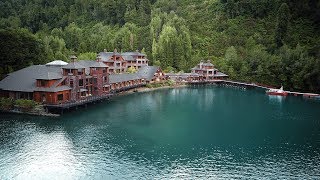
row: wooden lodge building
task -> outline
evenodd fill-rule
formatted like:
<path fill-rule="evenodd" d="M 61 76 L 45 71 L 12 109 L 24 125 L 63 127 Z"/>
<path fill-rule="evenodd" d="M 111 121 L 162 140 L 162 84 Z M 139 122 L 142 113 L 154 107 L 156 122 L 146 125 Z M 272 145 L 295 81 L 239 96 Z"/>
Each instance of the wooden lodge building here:
<path fill-rule="evenodd" d="M 207 62 L 201 61 L 198 65 L 191 69 L 191 73 L 198 74 L 205 80 L 223 79 L 229 76 L 225 74 L 218 71 L 210 61 L 209 59 Z"/>
<path fill-rule="evenodd" d="M 145 85 L 147 82 L 150 83 L 157 80 L 163 80 L 165 76 L 164 75 L 159 67 L 152 66 L 148 66 L 148 61 L 145 55 L 137 52 L 127 53 L 123 56 L 115 52 L 113 52 L 111 56 L 105 56 L 109 53 L 100 53 L 100 57 L 98 54 L 97 60 L 84 60 L 78 61 L 76 56 L 71 56 L 71 62 L 67 63 L 62 61 L 54 61 L 44 65 L 33 65 L 9 74 L 0 83 L 0 97 L 10 97 L 14 99 L 29 99 L 46 104 L 61 104 L 69 102 L 75 102 L 86 99 L 90 97 L 96 97 L 107 96 L 111 93 L 117 92 Z M 127 65 L 139 67 L 139 72 L 130 74 L 124 73 L 128 67 Z"/>
<path fill-rule="evenodd" d="M 166 74 L 169 78 L 178 82 L 183 82 L 183 81 L 187 82 L 191 82 L 196 81 L 194 82 L 202 81 L 219 80 L 224 79 L 228 77 L 229 76 L 221 72 L 219 72 L 219 70 L 215 68 L 213 64 L 212 64 L 209 59 L 207 62 L 201 61 L 198 65 L 191 69 L 191 73 L 166 73 Z"/>
<path fill-rule="evenodd" d="M 183 73 L 177 74 L 169 73 L 165 75 L 162 71 L 160 67 L 154 66 L 148 66 L 148 60 L 144 54 L 137 52 L 128 52 L 120 54 L 115 51 L 113 52 L 103 52 L 99 53 L 96 60 L 84 60 L 78 61 L 76 56 L 71 56 L 71 62 L 67 63 L 59 60 L 53 61 L 44 65 L 33 65 L 9 74 L 0 82 L 0 97 L 9 97 L 15 99 L 30 99 L 48 105 L 58 105 L 78 102 L 94 98 L 100 98 L 107 97 L 111 94 L 146 85 L 148 83 L 159 82 L 170 78 L 176 81 L 185 81 L 189 82 L 196 81 L 208 81 L 216 79 L 221 79 L 228 76 L 218 71 L 209 61 L 205 63 L 202 60 L 197 66 L 193 68 L 191 73 Z M 138 69 L 137 73 L 125 73 L 130 66 Z"/>
<path fill-rule="evenodd" d="M 148 66 L 149 61 L 146 57 L 146 55 L 137 51 L 138 52 L 130 52 L 118 53 L 116 49 L 115 48 L 114 52 L 102 52 L 97 55 L 101 58 L 101 61 L 105 63 L 108 67 L 108 73 L 112 74 L 117 73 L 124 73 L 130 67 L 134 67 L 135 69 L 139 69 L 144 66 Z"/>

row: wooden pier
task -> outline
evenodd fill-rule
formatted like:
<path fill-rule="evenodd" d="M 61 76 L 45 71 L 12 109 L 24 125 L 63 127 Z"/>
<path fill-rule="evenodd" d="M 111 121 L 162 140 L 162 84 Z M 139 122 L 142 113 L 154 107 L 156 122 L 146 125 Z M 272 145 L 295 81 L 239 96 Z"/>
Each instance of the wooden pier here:
<path fill-rule="evenodd" d="M 113 94 L 102 94 L 104 95 L 96 96 L 89 96 L 76 101 L 71 101 L 59 104 L 48 104 L 44 105 L 44 106 L 48 112 L 51 111 L 60 111 L 61 114 L 63 114 L 63 111 L 66 109 L 74 108 L 75 106 L 76 110 L 79 106 L 87 106 L 87 104 L 93 103 L 101 101 L 106 100 L 113 96 Z"/>
<path fill-rule="evenodd" d="M 319 96 L 320 98 L 320 94 L 310 93 L 303 93 L 299 92 L 285 91 L 286 92 L 290 95 L 297 96 L 301 96 L 309 98 L 318 97 Z"/>
<path fill-rule="evenodd" d="M 267 90 L 274 87 L 268 87 L 263 85 L 252 83 L 239 82 L 235 81 L 225 80 L 208 80 L 204 81 L 190 81 L 186 83 L 191 85 L 212 84 L 225 84 L 233 86 L 239 86 L 247 88 L 259 88 Z M 312 93 L 295 92 L 291 91 L 284 91 L 288 93 L 288 95 L 295 96 L 300 96 L 308 98 L 320 97 L 320 94 Z"/>

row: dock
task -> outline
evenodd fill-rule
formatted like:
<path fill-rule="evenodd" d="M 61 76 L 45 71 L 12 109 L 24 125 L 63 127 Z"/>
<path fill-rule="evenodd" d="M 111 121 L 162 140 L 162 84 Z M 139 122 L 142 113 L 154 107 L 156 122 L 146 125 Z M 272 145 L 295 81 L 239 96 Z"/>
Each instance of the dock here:
<path fill-rule="evenodd" d="M 225 84 L 238 87 L 251 88 L 258 88 L 267 90 L 271 88 L 277 89 L 275 87 L 267 86 L 254 83 L 237 82 L 237 81 L 224 80 L 216 79 L 218 80 L 213 80 L 195 81 L 191 81 L 187 82 L 187 84 L 192 85 L 210 84 Z M 297 92 L 291 91 L 284 91 L 288 93 L 288 95 L 295 96 L 300 96 L 308 98 L 320 97 L 320 94 L 312 93 Z"/>
<path fill-rule="evenodd" d="M 309 98 L 318 97 L 319 96 L 320 98 L 320 94 L 310 93 L 295 92 L 289 91 L 284 91 L 286 92 L 290 95 L 297 96 L 301 96 Z"/>

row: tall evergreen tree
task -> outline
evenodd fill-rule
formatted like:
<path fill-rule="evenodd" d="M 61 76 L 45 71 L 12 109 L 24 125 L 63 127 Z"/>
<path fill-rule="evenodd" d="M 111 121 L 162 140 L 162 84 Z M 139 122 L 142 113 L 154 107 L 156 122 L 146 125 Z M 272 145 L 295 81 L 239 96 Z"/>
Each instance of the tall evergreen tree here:
<path fill-rule="evenodd" d="M 278 19 L 276 31 L 275 35 L 275 39 L 277 47 L 281 47 L 284 43 L 285 38 L 287 34 L 288 27 L 290 15 L 290 13 L 288 5 L 286 3 L 282 3 L 278 11 Z"/>

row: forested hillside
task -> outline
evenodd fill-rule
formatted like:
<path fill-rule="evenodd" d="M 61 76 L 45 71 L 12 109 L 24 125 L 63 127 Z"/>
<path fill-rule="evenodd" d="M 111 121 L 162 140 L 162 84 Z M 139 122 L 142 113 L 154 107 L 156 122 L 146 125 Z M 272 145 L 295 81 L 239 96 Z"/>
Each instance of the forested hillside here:
<path fill-rule="evenodd" d="M 202 59 L 211 59 L 220 70 L 230 75 L 231 79 L 242 81 L 255 82 L 278 86 L 282 83 L 286 89 L 320 92 L 320 0 L 187 0 L 183 1 L 173 0 L 18 0 L 1 0 L 0 5 L 0 44 L 1 62 L 0 73 L 5 74 L 32 64 L 36 64 L 48 62 L 54 59 L 60 59 L 68 61 L 68 57 L 72 54 L 76 54 L 80 59 L 94 59 L 97 53 L 105 50 L 112 51 L 116 48 L 120 51 L 144 51 L 153 64 L 161 65 L 164 70 L 187 71 Z"/>

